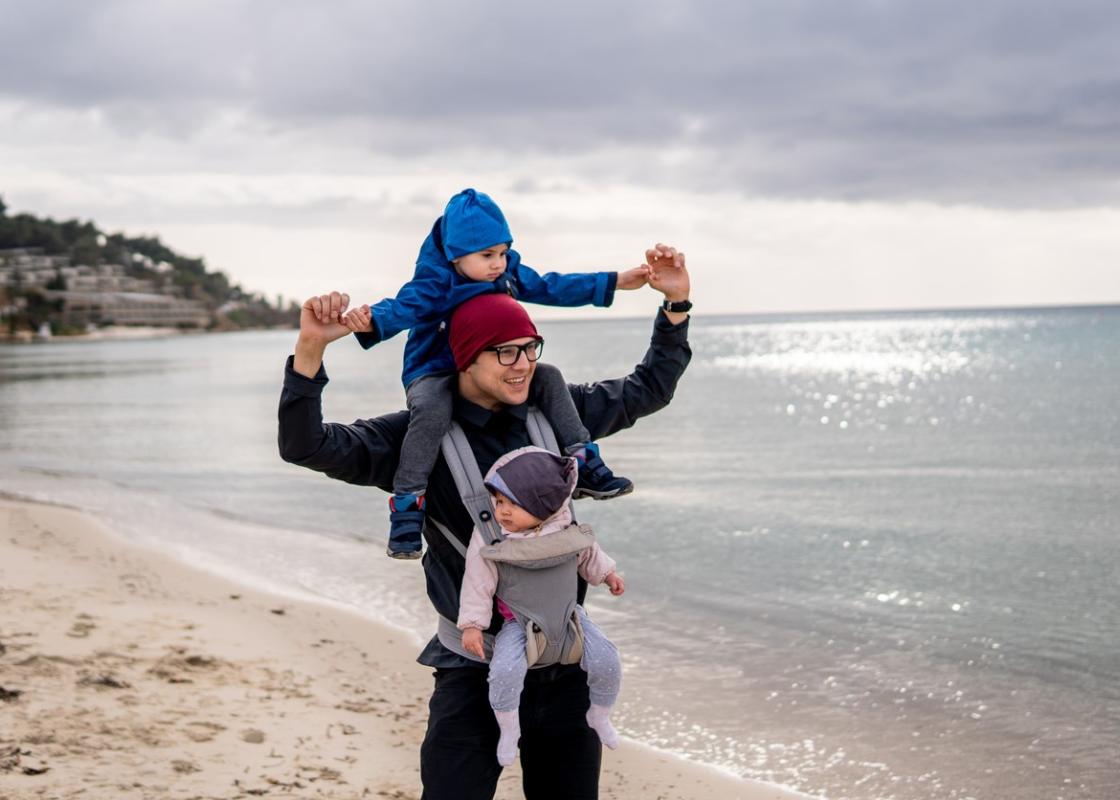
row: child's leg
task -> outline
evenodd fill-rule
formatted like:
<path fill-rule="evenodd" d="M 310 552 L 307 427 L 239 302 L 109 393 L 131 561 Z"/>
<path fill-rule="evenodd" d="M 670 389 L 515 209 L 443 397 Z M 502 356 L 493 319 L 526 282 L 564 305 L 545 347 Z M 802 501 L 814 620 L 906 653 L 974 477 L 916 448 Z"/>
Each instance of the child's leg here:
<path fill-rule="evenodd" d="M 531 389 L 531 401 L 541 409 L 553 427 L 562 450 L 569 455 L 575 456 L 579 462 L 579 480 L 574 494 L 574 498 L 587 497 L 605 499 L 629 493 L 633 488 L 632 481 L 620 476 L 615 476 L 599 455 L 598 446 L 590 441 L 590 435 L 579 416 L 566 382 L 559 369 L 552 365 L 537 361 Z"/>
<path fill-rule="evenodd" d="M 425 491 L 428 479 L 439 453 L 441 440 L 450 427 L 453 397 L 451 383 L 453 376 L 448 374 L 436 374 L 420 378 L 410 384 L 406 392 L 407 407 L 410 413 L 408 428 L 401 447 L 400 459 L 394 478 L 393 488 L 396 494 L 410 493 L 419 494 Z"/>
<path fill-rule="evenodd" d="M 570 448 L 583 447 L 590 441 L 590 435 L 580 418 L 566 382 L 560 370 L 553 365 L 538 361 L 531 385 L 531 401 L 542 410 L 553 427 L 562 450 L 570 453 Z"/>
<path fill-rule="evenodd" d="M 495 640 L 489 673 L 489 699 L 500 728 L 500 737 L 497 748 L 497 759 L 502 766 L 510 766 L 516 758 L 518 741 L 520 737 L 519 704 L 528 667 L 526 652 L 526 633 L 516 619 L 505 623 Z"/>
<path fill-rule="evenodd" d="M 584 649 L 580 665 L 587 674 L 591 706 L 586 714 L 589 726 L 595 730 L 603 744 L 610 749 L 615 749 L 620 741 L 610 719 L 610 714 L 619 694 L 621 678 L 621 665 L 617 649 L 588 616 L 581 605 L 577 609 L 584 636 Z"/>
<path fill-rule="evenodd" d="M 421 535 L 423 524 L 423 497 L 429 476 L 439 453 L 441 439 L 450 426 L 452 405 L 451 376 L 446 374 L 424 376 L 410 384 L 406 392 L 407 405 L 410 415 L 408 427 L 402 444 L 399 463 L 394 478 L 394 495 L 390 502 L 391 522 L 388 552 L 390 556 L 401 558 L 417 558 L 422 548 Z"/>

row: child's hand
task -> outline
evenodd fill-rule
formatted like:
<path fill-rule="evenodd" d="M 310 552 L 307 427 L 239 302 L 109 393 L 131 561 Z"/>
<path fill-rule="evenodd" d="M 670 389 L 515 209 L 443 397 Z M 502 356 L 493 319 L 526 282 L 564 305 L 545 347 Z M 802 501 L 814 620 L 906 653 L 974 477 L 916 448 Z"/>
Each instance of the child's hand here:
<path fill-rule="evenodd" d="M 625 583 L 623 578 L 613 571 L 605 577 L 604 582 L 608 587 L 612 595 L 619 596 L 623 594 L 625 590 Z"/>
<path fill-rule="evenodd" d="M 483 635 L 481 630 L 477 628 L 466 628 L 462 634 L 462 643 L 465 649 L 480 659 L 485 660 L 485 656 L 483 644 Z"/>
<path fill-rule="evenodd" d="M 617 272 L 616 290 L 631 290 L 640 288 L 647 283 L 649 274 L 649 266 L 644 265 L 631 269 Z"/>
<path fill-rule="evenodd" d="M 354 332 L 372 332 L 373 328 L 371 319 L 370 307 L 366 304 L 353 309 L 345 314 L 341 321 L 348 329 Z"/>

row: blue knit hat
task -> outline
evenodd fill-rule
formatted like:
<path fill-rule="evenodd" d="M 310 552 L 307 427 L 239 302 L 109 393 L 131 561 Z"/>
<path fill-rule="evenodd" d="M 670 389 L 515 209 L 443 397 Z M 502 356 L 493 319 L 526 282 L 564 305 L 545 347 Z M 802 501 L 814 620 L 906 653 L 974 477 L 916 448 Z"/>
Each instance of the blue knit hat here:
<path fill-rule="evenodd" d="M 445 208 L 441 223 L 441 235 L 445 257 L 450 260 L 500 244 L 512 242 L 512 235 L 502 212 L 496 203 L 487 195 L 469 187 L 452 197 Z"/>

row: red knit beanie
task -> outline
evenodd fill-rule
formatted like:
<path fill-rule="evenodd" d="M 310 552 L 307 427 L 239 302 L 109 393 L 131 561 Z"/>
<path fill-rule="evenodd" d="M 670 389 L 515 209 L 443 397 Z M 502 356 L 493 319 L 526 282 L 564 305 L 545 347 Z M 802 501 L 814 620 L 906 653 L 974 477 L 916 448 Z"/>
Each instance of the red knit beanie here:
<path fill-rule="evenodd" d="M 473 363 L 484 348 L 519 338 L 540 336 L 528 314 L 518 302 L 506 293 L 486 293 L 473 298 L 459 305 L 452 314 L 450 322 L 449 339 L 457 371 L 464 371 Z"/>

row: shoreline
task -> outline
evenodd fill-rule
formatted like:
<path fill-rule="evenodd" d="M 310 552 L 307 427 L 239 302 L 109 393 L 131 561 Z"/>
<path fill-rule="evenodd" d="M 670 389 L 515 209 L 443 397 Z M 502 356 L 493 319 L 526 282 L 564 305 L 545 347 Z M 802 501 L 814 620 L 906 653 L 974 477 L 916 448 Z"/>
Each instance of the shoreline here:
<path fill-rule="evenodd" d="M 42 336 L 32 331 L 24 331 L 4 336 L 0 341 L 9 344 L 49 344 L 53 342 L 114 341 L 160 339 L 206 331 L 187 330 L 175 328 L 148 326 L 109 326 L 82 333 Z"/>
<path fill-rule="evenodd" d="M 39 344 L 85 342 L 149 340 L 201 335 L 259 331 L 289 330 L 294 333 L 299 331 L 296 327 L 275 326 L 270 327 L 228 328 L 215 330 L 195 328 L 178 328 L 168 327 L 111 325 L 84 333 L 52 335 L 48 337 L 41 337 L 32 331 L 21 331 L 16 334 L 6 334 L 0 337 L 0 344 Z"/>
<path fill-rule="evenodd" d="M 88 513 L 66 507 L 0 498 L 0 705 L 8 722 L 0 733 L 0 782 L 10 798 L 91 796 L 228 797 L 419 797 L 418 751 L 425 723 L 431 672 L 415 663 L 417 648 L 407 635 L 338 605 L 270 594 L 181 563 L 171 556 L 124 539 Z M 601 790 L 603 798 L 659 797 L 728 800 L 793 800 L 804 796 L 762 783 L 748 782 L 635 742 L 625 741 L 618 751 L 604 751 Z M 496 799 L 521 798 L 519 767 L 503 772 Z"/>

